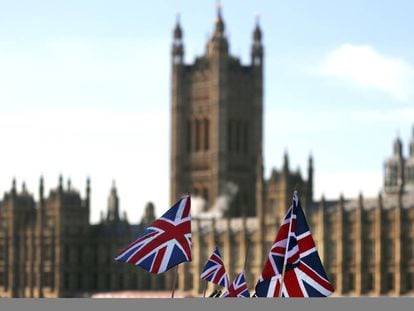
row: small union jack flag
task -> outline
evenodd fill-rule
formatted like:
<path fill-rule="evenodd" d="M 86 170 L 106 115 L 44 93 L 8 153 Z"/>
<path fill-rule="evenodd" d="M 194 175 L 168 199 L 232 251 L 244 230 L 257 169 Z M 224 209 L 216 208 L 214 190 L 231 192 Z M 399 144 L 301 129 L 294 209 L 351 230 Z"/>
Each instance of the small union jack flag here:
<path fill-rule="evenodd" d="M 281 283 L 283 282 L 281 297 L 325 297 L 330 295 L 335 291 L 327 277 L 317 252 L 315 244 L 311 234 L 298 198 L 295 191 L 292 205 L 288 210 L 283 220 L 275 241 L 270 251 L 259 281 L 256 286 L 256 294 L 260 297 L 279 297 Z M 283 268 L 285 265 L 285 272 L 282 281 Z"/>
<path fill-rule="evenodd" d="M 141 267 L 149 272 L 157 274 L 162 273 L 183 262 L 192 260 L 191 251 L 192 244 L 191 239 L 191 217 L 190 213 L 191 201 L 190 196 L 184 196 L 161 217 L 139 235 L 135 241 L 122 251 L 118 255 L 114 260 L 130 263 Z"/>
<path fill-rule="evenodd" d="M 205 265 L 200 277 L 201 279 L 212 282 L 212 283 L 220 285 L 228 290 L 229 284 L 229 279 L 227 274 L 225 270 L 223 259 L 222 259 L 217 246 L 216 246 L 213 253 Z"/>
<path fill-rule="evenodd" d="M 229 288 L 222 297 L 228 297 L 226 298 L 233 297 L 238 297 L 236 298 L 243 297 L 250 297 L 250 293 L 249 293 L 244 272 L 243 270 L 234 280 L 232 284 L 231 284 Z"/>

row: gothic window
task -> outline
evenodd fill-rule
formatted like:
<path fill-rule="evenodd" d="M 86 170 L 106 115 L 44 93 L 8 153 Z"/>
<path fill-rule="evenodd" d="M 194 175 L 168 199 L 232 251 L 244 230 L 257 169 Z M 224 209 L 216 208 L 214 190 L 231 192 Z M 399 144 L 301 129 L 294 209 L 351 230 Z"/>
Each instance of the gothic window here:
<path fill-rule="evenodd" d="M 237 265 L 240 255 L 240 244 L 238 243 L 233 243 L 231 246 L 231 251 L 232 253 L 231 260 L 234 265 Z"/>
<path fill-rule="evenodd" d="M 328 256 L 328 261 L 331 262 L 336 260 L 336 245 L 335 241 L 329 241 L 327 246 L 328 246 L 327 252 Z"/>
<path fill-rule="evenodd" d="M 410 291 L 414 290 L 414 273 L 410 272 L 409 274 L 408 272 L 407 279 L 407 290 Z"/>
<path fill-rule="evenodd" d="M 388 273 L 387 274 L 387 287 L 389 291 L 393 290 L 394 288 L 394 274 L 390 272 Z"/>
<path fill-rule="evenodd" d="M 77 287 L 79 290 L 83 289 L 83 284 L 82 279 L 83 277 L 81 273 L 78 273 L 77 280 Z"/>
<path fill-rule="evenodd" d="M 7 220 L 5 219 L 0 219 L 0 228 L 2 228 L 6 229 L 7 227 Z"/>
<path fill-rule="evenodd" d="M 111 260 L 113 256 L 112 255 L 111 246 L 108 246 L 107 248 L 106 261 L 107 263 L 111 263 Z"/>
<path fill-rule="evenodd" d="M 24 274 L 24 286 L 27 286 L 25 287 L 29 286 L 29 274 L 30 273 L 26 272 Z"/>
<path fill-rule="evenodd" d="M 199 120 L 196 120 L 195 123 L 195 147 L 196 151 L 199 151 L 201 146 L 201 125 Z"/>
<path fill-rule="evenodd" d="M 53 216 L 49 216 L 48 218 L 47 216 L 47 227 L 52 228 L 54 225 L 54 221 Z"/>
<path fill-rule="evenodd" d="M 46 272 L 44 275 L 44 286 L 49 287 L 51 287 L 51 279 L 52 277 L 51 272 Z"/>
<path fill-rule="evenodd" d="M 81 264 L 82 262 L 83 256 L 82 252 L 83 253 L 82 247 L 80 245 L 78 248 L 78 255 L 77 253 L 78 257 L 78 263 Z"/>
<path fill-rule="evenodd" d="M 96 289 L 94 290 L 98 289 L 98 275 L 99 274 L 95 273 L 93 275 L 93 288 L 91 289 Z"/>
<path fill-rule="evenodd" d="M 346 252 L 347 260 L 349 261 L 353 261 L 355 258 L 355 244 L 353 240 L 349 241 L 349 242 L 347 246 L 347 250 Z"/>
<path fill-rule="evenodd" d="M 233 150 L 232 145 L 232 140 L 233 132 L 232 123 L 229 119 L 227 126 L 227 143 L 228 151 L 232 152 L 231 151 Z"/>
<path fill-rule="evenodd" d="M 372 291 L 374 288 L 374 277 L 373 273 L 369 273 L 367 274 L 366 285 L 367 283 L 366 287 L 367 291 Z"/>
<path fill-rule="evenodd" d="M 248 153 L 248 145 L 249 141 L 248 136 L 248 123 L 246 122 L 244 123 L 243 132 L 243 149 L 244 153 Z"/>
<path fill-rule="evenodd" d="M 5 257 L 6 250 L 3 244 L 0 244 L 0 260 L 1 260 L 5 259 L 6 255 Z"/>
<path fill-rule="evenodd" d="M 385 244 L 386 255 L 386 259 L 390 260 L 394 259 L 394 241 L 392 239 L 388 239 Z"/>
<path fill-rule="evenodd" d="M 236 152 L 239 152 L 241 148 L 241 123 L 240 121 L 236 121 L 235 124 L 236 128 L 235 133 L 236 131 L 236 138 L 235 145 Z"/>
<path fill-rule="evenodd" d="M 64 273 L 63 276 L 63 288 L 65 289 L 69 289 L 70 287 L 70 282 L 69 277 L 70 277 L 69 273 Z"/>
<path fill-rule="evenodd" d="M 411 237 L 408 241 L 407 246 L 407 258 L 410 259 L 414 259 L 414 239 L 412 238 Z"/>
<path fill-rule="evenodd" d="M 268 213 L 273 217 L 275 216 L 277 211 L 277 207 L 276 200 L 272 199 L 270 199 L 269 204 Z"/>
<path fill-rule="evenodd" d="M 44 259 L 47 260 L 51 260 L 52 258 L 52 246 L 50 244 L 46 244 L 48 245 L 45 245 L 44 252 Z"/>
<path fill-rule="evenodd" d="M 353 291 L 355 288 L 355 277 L 354 273 L 350 273 L 348 274 L 347 283 L 348 289 L 349 291 Z"/>
<path fill-rule="evenodd" d="M 187 152 L 190 153 L 191 151 L 191 147 L 192 149 L 191 142 L 191 132 L 192 134 L 191 127 L 191 121 L 189 120 L 188 119 L 187 124 L 186 136 Z"/>
<path fill-rule="evenodd" d="M 373 240 L 368 240 L 367 242 L 366 240 L 365 251 L 365 258 L 367 262 L 373 262 L 375 259 L 375 244 Z"/>
<path fill-rule="evenodd" d="M 209 121 L 208 119 L 204 119 L 204 150 L 209 150 L 209 138 L 210 132 L 209 125 Z"/>

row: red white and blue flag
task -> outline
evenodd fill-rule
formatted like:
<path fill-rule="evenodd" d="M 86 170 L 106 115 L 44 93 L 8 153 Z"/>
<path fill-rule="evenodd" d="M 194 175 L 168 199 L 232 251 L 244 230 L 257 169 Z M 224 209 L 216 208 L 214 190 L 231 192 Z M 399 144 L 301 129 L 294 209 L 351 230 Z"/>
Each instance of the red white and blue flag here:
<path fill-rule="evenodd" d="M 229 279 L 227 274 L 225 270 L 223 259 L 222 259 L 217 246 L 216 246 L 211 256 L 205 265 L 200 277 L 201 279 L 220 285 L 228 290 L 229 284 Z"/>
<path fill-rule="evenodd" d="M 334 289 L 327 277 L 320 259 L 298 198 L 295 191 L 292 205 L 288 210 L 283 220 L 275 241 L 270 251 L 262 273 L 256 286 L 256 293 L 258 297 L 279 297 L 281 281 L 283 283 L 281 297 L 327 297 L 333 293 Z M 285 264 L 285 272 L 282 281 L 283 267 Z"/>
<path fill-rule="evenodd" d="M 183 262 L 192 261 L 191 250 L 192 245 L 191 238 L 191 213 L 190 215 L 191 201 L 190 196 L 187 195 L 182 198 L 161 217 L 139 235 L 135 241 L 122 251 L 118 255 L 114 260 L 130 263 L 141 267 L 149 272 L 157 274 L 162 273 Z"/>
<path fill-rule="evenodd" d="M 222 297 L 228 297 L 226 298 L 234 297 L 238 298 L 239 297 L 250 297 L 250 293 L 249 293 L 247 285 L 245 275 L 243 270 L 234 280 L 233 282 L 225 293 L 224 293 Z"/>

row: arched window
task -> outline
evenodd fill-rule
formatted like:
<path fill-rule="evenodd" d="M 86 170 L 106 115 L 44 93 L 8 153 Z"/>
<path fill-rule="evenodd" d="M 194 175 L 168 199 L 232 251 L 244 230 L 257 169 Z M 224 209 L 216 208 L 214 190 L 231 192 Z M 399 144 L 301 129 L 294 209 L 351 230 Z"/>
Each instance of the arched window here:
<path fill-rule="evenodd" d="M 208 119 L 204 119 L 204 150 L 209 150 L 209 130 L 210 132 L 209 125 L 209 121 Z"/>
<path fill-rule="evenodd" d="M 241 142 L 241 122 L 239 121 L 235 121 L 236 131 L 235 129 L 236 134 L 236 138 L 235 145 L 236 152 L 240 152 Z"/>
<path fill-rule="evenodd" d="M 248 129 L 248 123 L 246 122 L 244 123 L 243 132 L 243 149 L 244 153 L 248 153 L 248 147 L 249 139 L 248 134 L 249 136 Z"/>
<path fill-rule="evenodd" d="M 200 122 L 201 121 L 197 120 L 195 122 L 195 150 L 198 151 L 200 150 L 201 144 L 201 129 Z"/>
<path fill-rule="evenodd" d="M 189 120 L 187 121 L 186 138 L 187 152 L 190 153 L 191 151 L 191 133 L 192 135 L 191 126 L 191 121 Z"/>

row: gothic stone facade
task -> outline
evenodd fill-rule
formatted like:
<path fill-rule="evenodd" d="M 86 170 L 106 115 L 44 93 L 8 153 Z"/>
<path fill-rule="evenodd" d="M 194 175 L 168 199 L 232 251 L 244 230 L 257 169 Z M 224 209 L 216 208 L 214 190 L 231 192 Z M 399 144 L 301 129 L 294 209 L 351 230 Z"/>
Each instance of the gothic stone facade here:
<path fill-rule="evenodd" d="M 37 203 L 23 184 L 22 190 L 18 192 L 14 180 L 11 190 L 5 193 L 0 205 L 0 297 L 78 297 L 101 291 L 111 291 L 129 289 L 164 289 L 164 276 L 156 277 L 129 265 L 117 263 L 113 259 L 120 250 L 135 239 L 136 235 L 155 219 L 153 204 L 148 204 L 141 222 L 137 225 L 130 225 L 125 217 L 120 218 L 117 192 L 114 185 L 111 190 L 108 201 L 107 216 L 102 218 L 99 224 L 93 225 L 89 223 L 90 188 L 88 180 L 84 200 L 68 181 L 68 186 L 64 188 L 60 177 L 59 185 L 51 191 L 48 197 L 44 197 L 43 179 L 40 180 L 39 199 Z"/>
<path fill-rule="evenodd" d="M 335 295 L 414 295 L 414 131 L 408 158 L 403 157 L 401 140 L 394 141 L 394 153 L 385 164 L 384 188 L 376 198 L 365 198 L 361 195 L 355 199 L 321 200 L 317 203 L 313 198 L 313 160 L 309 158 L 306 179 L 300 172 L 290 170 L 287 153 L 281 170 L 273 169 L 269 178 L 264 180 L 262 149 L 263 73 L 263 51 L 261 30 L 257 24 L 254 31 L 250 66 L 242 65 L 238 59 L 230 55 L 222 17 L 219 10 L 212 37 L 207 44 L 206 54 L 196 59 L 193 65 L 183 64 L 184 49 L 181 26 L 176 25 L 172 51 L 172 142 L 171 165 L 171 203 L 187 192 L 204 198 L 209 209 L 230 183 L 237 186 L 237 194 L 223 217 L 215 218 L 194 217 L 192 226 L 193 236 L 193 261 L 179 266 L 177 289 L 199 294 L 203 291 L 204 283 L 198 278 L 203 266 L 216 244 L 220 248 L 231 279 L 246 266 L 247 281 L 252 290 L 262 269 L 267 253 L 275 237 L 280 221 L 291 202 L 293 189 L 297 189 L 324 266 L 336 290 Z M 15 181 L 0 203 L 0 297 L 72 297 L 100 291 L 133 290 L 167 290 L 171 288 L 172 274 L 152 275 L 139 268 L 113 261 L 114 256 L 155 219 L 153 204 L 148 204 L 140 224 L 130 224 L 125 217 L 119 217 L 119 202 L 115 186 L 110 191 L 107 214 L 98 224 L 89 225 L 90 187 L 88 181 L 84 198 L 69 184 L 64 188 L 60 178 L 58 186 L 45 198 L 42 179 L 39 188 L 39 199 L 37 203 L 24 185 L 21 191 L 17 191 Z"/>

